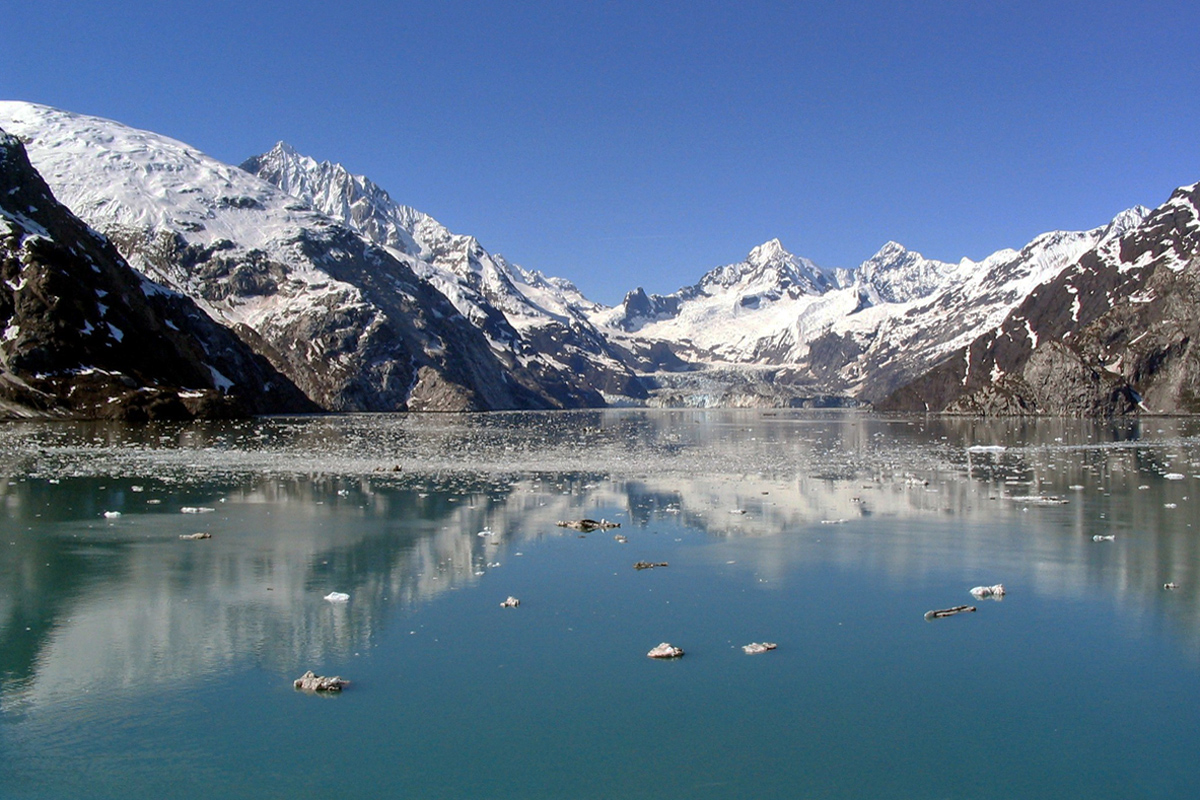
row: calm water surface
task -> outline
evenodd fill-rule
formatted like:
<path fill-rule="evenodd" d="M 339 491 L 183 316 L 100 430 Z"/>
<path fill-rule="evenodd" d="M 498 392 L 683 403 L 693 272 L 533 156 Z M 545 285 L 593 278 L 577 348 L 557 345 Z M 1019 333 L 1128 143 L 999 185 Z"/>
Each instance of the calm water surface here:
<path fill-rule="evenodd" d="M 882 418 L 848 413 L 611 411 L 581 413 L 293 418 L 182 426 L 11 423 L 0 426 L 3 514 L 0 526 L 0 798 L 652 798 L 668 793 L 694 798 L 973 798 L 989 794 L 1023 798 L 1192 796 L 1200 779 L 1200 517 L 1200 419 L 1094 423 Z M 353 681 L 339 697 L 295 692 L 290 682 L 308 669 Z M 583 517 L 620 521 L 620 530 L 580 534 L 555 523 Z M 644 654 L 663 640 L 685 648 L 683 659 L 660 663 Z M 972 599 L 969 588 L 1001 582 L 1009 592 L 1001 602 Z M 978 611 L 926 622 L 925 611 L 964 604 Z M 742 644 L 776 641 L 778 650 L 748 657 Z M 322 599 L 333 591 L 350 594 L 345 604 Z M 641 559 L 670 566 L 637 571 Z"/>

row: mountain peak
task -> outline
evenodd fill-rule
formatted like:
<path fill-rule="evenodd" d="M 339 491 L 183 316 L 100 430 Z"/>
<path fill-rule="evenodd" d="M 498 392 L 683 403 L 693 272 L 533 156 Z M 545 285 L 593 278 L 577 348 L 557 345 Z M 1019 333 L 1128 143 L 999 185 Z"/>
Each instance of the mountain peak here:
<path fill-rule="evenodd" d="M 747 258 L 747 263 L 758 265 L 786 259 L 792 256 L 787 250 L 783 248 L 781 241 L 777 238 L 772 238 L 766 242 L 752 249 Z"/>
<path fill-rule="evenodd" d="M 873 289 L 881 301 L 888 302 L 905 302 L 927 296 L 935 291 L 955 269 L 955 265 L 928 259 L 890 239 L 878 252 L 860 266 L 859 273 L 861 280 Z"/>
<path fill-rule="evenodd" d="M 292 146 L 283 140 L 279 140 L 268 152 L 266 155 L 272 155 L 277 154 L 299 158 L 303 156 Z"/>

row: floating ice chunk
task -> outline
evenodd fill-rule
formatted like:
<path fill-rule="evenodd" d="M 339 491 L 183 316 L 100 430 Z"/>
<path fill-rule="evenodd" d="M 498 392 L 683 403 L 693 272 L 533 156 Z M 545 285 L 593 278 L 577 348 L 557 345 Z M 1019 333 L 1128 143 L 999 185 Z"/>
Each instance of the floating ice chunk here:
<path fill-rule="evenodd" d="M 1183 474 L 1174 472 L 1163 474 L 1164 479 L 1169 480 L 1177 481 L 1178 480 L 1184 480 L 1186 476 Z"/>
<path fill-rule="evenodd" d="M 349 594 L 341 592 L 334 591 L 322 598 L 332 603 L 346 603 L 350 598 Z"/>
<path fill-rule="evenodd" d="M 924 618 L 929 620 L 947 617 L 963 613 L 976 611 L 976 607 L 972 606 L 963 605 L 944 609 L 932 610 L 925 613 Z"/>
<path fill-rule="evenodd" d="M 186 506 L 181 508 L 181 513 L 188 514 L 193 514 L 210 513 L 215 511 L 215 509 L 210 507 L 192 507 Z"/>
<path fill-rule="evenodd" d="M 205 532 L 198 532 L 190 534 L 180 534 L 179 537 L 182 540 L 200 540 L 212 538 L 211 533 Z"/>
<path fill-rule="evenodd" d="M 647 654 L 649 658 L 668 659 L 681 657 L 684 653 L 683 649 L 664 642 L 650 650 Z"/>
<path fill-rule="evenodd" d="M 995 445 L 972 445 L 967 448 L 967 452 L 972 453 L 1001 453 L 1007 450 L 1007 446 Z"/>
<path fill-rule="evenodd" d="M 512 608 L 519 607 L 520 603 L 520 600 L 512 596 L 510 596 L 500 603 L 501 608 Z"/>
<path fill-rule="evenodd" d="M 118 518 L 122 516 L 122 512 L 118 511 L 105 511 L 103 514 L 104 517 L 110 519 Z"/>
<path fill-rule="evenodd" d="M 844 524 L 849 522 L 849 520 L 845 518 L 839 518 L 837 519 L 822 519 L 819 524 L 828 525 Z"/>
<path fill-rule="evenodd" d="M 978 586 L 971 589 L 970 594 L 977 599 L 992 598 L 998 600 L 1002 598 L 1006 593 L 1003 584 L 998 584 L 991 586 Z"/>
<path fill-rule="evenodd" d="M 1177 584 L 1173 582 L 1168 582 L 1163 584 L 1163 590 L 1173 590 L 1178 588 Z"/>
<path fill-rule="evenodd" d="M 294 688 L 309 691 L 330 691 L 337 692 L 342 690 L 350 682 L 337 676 L 328 677 L 315 675 L 310 669 L 302 676 L 294 681 Z"/>
<path fill-rule="evenodd" d="M 1021 502 L 1039 505 L 1064 505 L 1070 503 L 1066 499 L 1051 495 L 1025 495 L 1021 496 L 1012 496 L 1007 498 L 1015 502 Z"/>
<path fill-rule="evenodd" d="M 556 523 L 558 527 L 563 527 L 585 532 L 590 532 L 596 530 L 606 530 L 621 527 L 619 523 L 611 522 L 604 519 L 598 520 L 588 519 L 584 519 L 567 521 L 559 521 Z"/>
<path fill-rule="evenodd" d="M 777 643 L 765 642 L 759 643 L 755 642 L 743 646 L 742 649 L 747 654 L 760 654 L 772 650 L 777 649 Z"/>
<path fill-rule="evenodd" d="M 132 485 L 130 488 L 131 492 L 139 493 L 144 491 L 144 487 L 139 485 Z"/>
<path fill-rule="evenodd" d="M 1111 534 L 1107 535 L 1103 535 L 1097 534 L 1098 535 L 1093 535 L 1092 539 L 1094 542 L 1111 541 L 1115 541 L 1115 535 Z"/>

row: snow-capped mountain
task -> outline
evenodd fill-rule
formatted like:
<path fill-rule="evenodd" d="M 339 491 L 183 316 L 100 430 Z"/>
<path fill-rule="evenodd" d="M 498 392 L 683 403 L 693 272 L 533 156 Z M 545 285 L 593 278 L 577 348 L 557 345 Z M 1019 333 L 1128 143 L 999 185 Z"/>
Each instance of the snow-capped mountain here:
<path fill-rule="evenodd" d="M 563 404 L 532 369 L 500 363 L 485 338 L 440 292 L 412 271 L 413 259 L 367 242 L 359 234 L 255 176 L 210 158 L 184 143 L 109 121 L 31 104 L 0 102 L 0 125 L 22 137 L 31 158 L 61 200 L 88 223 L 111 238 L 133 266 L 152 279 L 193 298 L 217 321 L 231 328 L 322 407 L 331 410 L 440 410 L 551 407 Z"/>
<path fill-rule="evenodd" d="M 1144 410 L 1162 413 L 1200 413 L 1200 317 L 1200 183 L 1177 189 L 1165 204 L 1146 215 L 1144 208 L 1117 218 L 1095 245 L 1046 282 L 1032 290 L 999 324 L 948 355 L 941 363 L 881 401 L 881 406 L 893 410 L 926 410 L 984 414 L 1048 413 L 1100 416 Z"/>
<path fill-rule="evenodd" d="M 0 130 L 0 339 L 0 409 L 10 416 L 70 416 L 137 419 L 207 417 L 257 413 L 316 410 L 298 389 L 223 327 L 213 322 L 187 298 L 136 274 L 103 236 L 92 230 L 57 201 L 29 161 L 19 139 Z"/>
<path fill-rule="evenodd" d="M 364 176 L 352 174 L 339 164 L 318 162 L 282 142 L 266 153 L 248 159 L 241 168 L 260 177 L 393 252 L 397 257 L 412 256 L 414 270 L 444 294 L 466 318 L 483 331 L 497 354 L 510 368 L 519 364 L 537 372 L 544 380 L 564 386 L 582 405 L 603 405 L 597 392 L 629 398 L 644 397 L 642 384 L 585 315 L 599 309 L 568 281 L 525 270 L 488 251 L 472 236 L 455 234 L 428 215 L 392 200 L 387 192 Z"/>
<path fill-rule="evenodd" d="M 1136 206 L 1091 231 L 1045 233 L 1018 250 L 1005 248 L 979 261 L 937 262 L 891 241 L 855 269 L 830 269 L 790 253 L 775 238 L 753 249 L 743 261 L 709 270 L 697 283 L 665 296 L 634 290 L 616 309 L 589 302 L 569 281 L 522 268 L 390 196 L 367 178 L 307 157 L 282 143 L 238 168 L 219 162 L 180 142 L 113 122 L 26 103 L 0 102 L 0 126 L 19 136 L 32 162 L 65 206 L 112 241 L 156 297 L 191 298 L 214 324 L 198 335 L 206 364 L 224 376 L 210 387 L 292 385 L 324 410 L 442 410 L 598 406 L 614 401 L 663 405 L 823 405 L 881 401 L 893 407 L 951 407 L 1020 410 L 1054 407 L 1033 386 L 1051 363 L 1066 376 L 1089 370 L 1121 383 L 1157 411 L 1181 406 L 1192 385 L 1186 298 L 1194 298 L 1195 187 L 1186 187 L 1155 213 Z M 213 343 L 230 332 L 277 371 L 278 380 L 231 375 L 246 358 L 216 362 Z M 31 203 L 4 211 L 11 254 L 37 238 Z M 1124 406 L 1089 396 L 1070 407 L 1101 414 Z M 32 328 L 29 314 L 4 333 L 13 341 Z M 1036 384 L 1072 397 L 1057 378 Z M 1168 390 L 1161 365 L 1179 363 Z M 1048 343 L 1074 337 L 1065 351 Z"/>
<path fill-rule="evenodd" d="M 968 259 L 952 264 L 931 260 L 892 241 L 854 270 L 827 270 L 787 252 L 776 239 L 752 250 L 745 261 L 713 270 L 694 285 L 665 296 L 631 292 L 621 306 L 592 316 L 602 329 L 633 352 L 646 351 L 649 342 L 668 348 L 679 357 L 728 374 L 732 366 L 743 366 L 759 380 L 766 370 L 772 382 L 792 384 L 796 395 L 843 395 L 871 402 L 925 371 L 950 351 L 996 325 L 1037 286 L 1050 279 L 1086 251 L 1137 223 L 1148 211 L 1140 207 L 1123 213 L 1107 225 L 1085 232 L 1052 232 L 1040 236 L 1020 250 L 1002 250 L 977 263 Z M 656 380 L 670 387 L 669 397 L 677 398 L 680 377 L 661 373 Z"/>

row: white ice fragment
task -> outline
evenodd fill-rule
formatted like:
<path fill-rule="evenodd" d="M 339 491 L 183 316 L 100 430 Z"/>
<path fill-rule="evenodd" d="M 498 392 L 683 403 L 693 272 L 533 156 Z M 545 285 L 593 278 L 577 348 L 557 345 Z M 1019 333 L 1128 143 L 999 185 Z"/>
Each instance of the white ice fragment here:
<path fill-rule="evenodd" d="M 350 598 L 349 594 L 335 591 L 323 597 L 325 600 L 332 603 L 346 603 Z"/>
<path fill-rule="evenodd" d="M 1115 535 L 1111 534 L 1107 535 L 1103 535 L 1097 534 L 1098 535 L 1093 535 L 1092 539 L 1094 542 L 1111 541 L 1115 541 Z"/>
<path fill-rule="evenodd" d="M 1184 480 L 1186 476 L 1184 474 L 1173 472 L 1167 473 L 1162 477 L 1167 480 L 1171 480 L 1175 481 L 1180 480 Z"/>
<path fill-rule="evenodd" d="M 181 508 L 181 513 L 188 514 L 193 514 L 210 513 L 216 510 L 210 507 L 192 507 L 186 506 Z"/>
<path fill-rule="evenodd" d="M 122 516 L 122 512 L 118 511 L 105 511 L 103 514 L 104 517 L 109 519 L 118 518 Z"/>
<path fill-rule="evenodd" d="M 651 658 L 668 659 L 681 657 L 684 653 L 683 649 L 664 642 L 648 651 L 647 656 Z"/>
<path fill-rule="evenodd" d="M 976 586 L 970 590 L 970 594 L 977 599 L 992 598 L 998 600 L 1002 598 L 1006 593 L 1003 583 L 990 586 Z"/>

